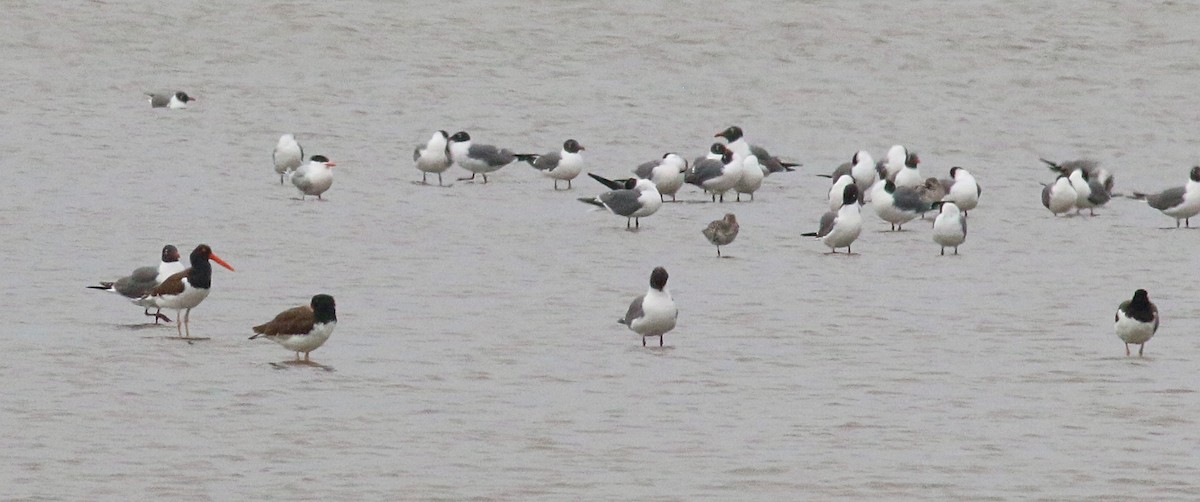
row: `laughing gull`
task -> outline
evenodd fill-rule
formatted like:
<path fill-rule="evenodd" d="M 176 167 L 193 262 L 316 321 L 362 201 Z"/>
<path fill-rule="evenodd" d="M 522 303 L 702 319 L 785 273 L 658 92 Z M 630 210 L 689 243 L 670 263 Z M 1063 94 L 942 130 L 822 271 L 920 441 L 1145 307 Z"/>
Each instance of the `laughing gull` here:
<path fill-rule="evenodd" d="M 333 176 L 331 168 L 337 165 L 322 155 L 313 155 L 308 163 L 292 172 L 291 181 L 302 193 L 301 200 L 307 195 L 315 195 L 319 200 L 323 200 L 322 194 L 330 188 L 333 182 Z"/>
<path fill-rule="evenodd" d="M 908 151 L 906 155 L 902 168 L 895 174 L 894 179 L 895 184 L 899 187 L 905 187 L 914 188 L 923 184 L 924 180 L 919 171 L 919 164 L 920 160 L 916 153 Z"/>
<path fill-rule="evenodd" d="M 802 236 L 815 237 L 822 239 L 825 244 L 831 248 L 831 253 L 836 253 L 837 248 L 847 247 L 847 254 L 851 254 L 851 245 L 860 235 L 862 228 L 862 221 L 858 201 L 858 188 L 854 185 L 849 185 L 844 188 L 843 201 L 843 206 L 835 212 L 827 212 L 821 217 L 819 231 L 801 234 Z"/>
<path fill-rule="evenodd" d="M 765 176 L 764 169 L 760 163 L 758 157 L 753 154 L 742 159 L 741 174 L 738 180 L 735 184 L 734 189 L 737 194 L 737 199 L 740 203 L 740 194 L 749 194 L 752 202 L 754 199 L 754 194 L 761 186 Z"/>
<path fill-rule="evenodd" d="M 196 101 L 195 98 L 190 97 L 186 92 L 179 91 L 174 93 L 155 93 L 149 92 L 145 93 L 147 96 L 152 108 L 160 108 L 164 107 L 172 109 L 182 109 L 187 108 L 188 101 Z"/>
<path fill-rule="evenodd" d="M 955 166 L 950 169 L 950 182 L 939 182 L 946 188 L 946 195 L 941 199 L 954 202 L 966 215 L 977 206 L 982 190 L 973 175 L 964 168 Z"/>
<path fill-rule="evenodd" d="M 715 203 L 719 196 L 722 203 L 724 192 L 734 188 L 741 176 L 741 159 L 736 159 L 733 152 L 720 143 L 714 143 L 713 150 L 719 147 L 723 154 L 720 159 L 703 158 L 696 161 L 685 176 L 685 182 L 698 186 L 712 193 L 712 199 Z"/>
<path fill-rule="evenodd" d="M 1164 214 L 1176 219 L 1176 228 L 1178 228 L 1180 220 L 1184 220 L 1185 226 L 1190 227 L 1190 218 L 1200 213 L 1200 165 L 1192 168 L 1189 174 L 1189 179 L 1185 186 L 1171 188 L 1155 194 L 1133 193 L 1133 197 L 1137 199 L 1145 199 L 1149 206 L 1160 211 Z"/>
<path fill-rule="evenodd" d="M 1094 208 L 1103 205 L 1109 201 L 1111 197 L 1103 185 L 1098 181 L 1094 179 L 1090 179 L 1086 170 L 1078 169 L 1071 172 L 1068 179 L 1077 195 L 1076 201 L 1077 213 L 1081 212 L 1082 209 L 1087 208 L 1091 216 L 1094 216 Z"/>
<path fill-rule="evenodd" d="M 627 218 L 627 229 L 631 229 L 630 225 L 631 221 L 635 227 L 640 228 L 640 217 L 644 217 L 654 214 L 663 204 L 661 197 L 652 181 L 639 178 L 632 189 L 622 189 L 606 192 L 597 197 L 591 198 L 578 198 L 583 202 L 607 209 L 614 214 Z"/>
<path fill-rule="evenodd" d="M 290 171 L 297 169 L 303 162 L 304 157 L 302 147 L 296 140 L 293 134 L 283 134 L 279 139 L 273 151 L 272 156 L 275 170 L 280 176 L 280 182 L 283 186 L 285 175 Z"/>
<path fill-rule="evenodd" d="M 874 185 L 871 195 L 872 199 L 871 203 L 880 218 L 890 223 L 893 231 L 902 229 L 902 225 L 920 216 L 925 212 L 930 210 L 930 205 L 924 202 L 918 189 L 909 187 L 899 187 L 891 180 L 882 180 Z"/>
<path fill-rule="evenodd" d="M 870 154 L 866 150 L 861 150 L 852 156 L 850 174 L 854 179 L 859 193 L 865 193 L 875 182 L 877 175 L 876 165 Z"/>
<path fill-rule="evenodd" d="M 828 193 L 828 198 L 830 210 L 835 212 L 843 206 L 844 196 L 844 191 L 845 187 L 854 184 L 853 178 L 848 174 L 843 174 L 834 181 Z"/>
<path fill-rule="evenodd" d="M 744 138 L 742 129 L 737 126 L 731 126 L 714 136 L 726 139 L 729 148 L 734 151 L 735 155 L 743 159 L 751 155 L 756 156 L 764 172 L 764 176 L 780 172 L 789 172 L 794 171 L 793 167 L 798 167 L 803 164 L 784 162 L 777 157 L 771 155 L 761 146 L 749 144 Z"/>
<path fill-rule="evenodd" d="M 472 172 L 471 176 L 467 178 L 460 178 L 459 181 L 473 180 L 477 174 L 482 175 L 485 184 L 487 182 L 487 174 L 495 171 L 511 163 L 517 158 L 509 149 L 500 149 L 491 145 L 473 144 L 471 138 L 467 132 L 461 130 L 449 138 L 449 149 L 452 160 L 465 170 Z"/>
<path fill-rule="evenodd" d="M 414 149 L 413 158 L 417 169 L 422 172 L 422 184 L 427 184 L 427 174 L 434 173 L 438 174 L 439 186 L 443 186 L 442 175 L 452 164 L 449 148 L 449 136 L 445 130 L 439 130 L 435 132 L 424 146 L 419 145 Z"/>
<path fill-rule="evenodd" d="M 589 172 L 587 175 L 612 190 L 631 189 L 635 187 L 638 178 L 628 178 L 611 180 Z"/>
<path fill-rule="evenodd" d="M 641 164 L 632 172 L 639 178 L 648 179 L 654 182 L 661 196 L 671 195 L 673 203 L 676 200 L 676 192 L 684 185 L 685 174 L 688 169 L 687 161 L 677 154 L 668 152 L 660 159 Z"/>
<path fill-rule="evenodd" d="M 156 267 L 150 266 L 140 267 L 134 270 L 130 275 L 111 282 L 106 281 L 94 286 L 87 286 L 88 288 L 106 291 L 118 294 L 131 299 L 140 298 L 171 276 L 186 269 L 179 260 L 180 254 L 175 246 L 168 244 L 161 249 L 161 263 Z M 171 322 L 170 318 L 162 314 L 160 309 L 154 314 L 149 313 L 147 306 L 144 310 L 144 315 L 155 317 L 155 325 L 160 319 L 166 322 Z"/>
<path fill-rule="evenodd" d="M 567 190 L 571 189 L 571 181 L 582 172 L 584 161 L 579 151 L 587 150 L 574 139 L 569 139 L 564 142 L 560 152 L 550 152 L 542 155 L 534 154 L 516 154 L 517 160 L 525 161 L 533 167 L 554 180 L 554 189 L 558 191 L 558 181 L 563 180 L 567 181 Z"/>
<path fill-rule="evenodd" d="M 1089 179 L 1094 179 L 1104 185 L 1106 191 L 1111 194 L 1114 182 L 1112 174 L 1106 169 L 1100 167 L 1097 161 L 1089 159 L 1084 159 L 1074 160 L 1058 163 L 1043 158 L 1039 158 L 1040 161 L 1046 164 L 1051 170 L 1061 174 L 1069 176 L 1074 170 L 1084 170 L 1087 174 Z"/>
<path fill-rule="evenodd" d="M 1045 185 L 1043 189 L 1041 198 L 1042 204 L 1056 216 L 1061 213 L 1067 212 L 1074 207 L 1077 197 L 1077 195 L 1068 178 L 1066 175 L 1060 175 L 1053 184 Z"/>
<path fill-rule="evenodd" d="M 734 214 L 726 213 L 723 219 L 712 221 L 702 232 L 709 242 L 713 244 L 717 247 L 717 256 L 721 258 L 720 246 L 732 243 L 738 234 L 740 227 Z"/>
<path fill-rule="evenodd" d="M 669 275 L 663 267 L 655 267 L 650 277 L 650 287 L 645 294 L 634 299 L 623 318 L 618 320 L 618 323 L 626 325 L 629 329 L 642 336 L 643 347 L 646 345 L 645 337 L 659 336 L 660 348 L 663 344 L 663 335 L 675 327 L 678 315 L 678 310 L 670 294 L 665 288 Z"/>
<path fill-rule="evenodd" d="M 1139 356 L 1143 355 L 1144 345 L 1156 332 L 1159 325 L 1159 317 L 1158 310 L 1154 303 L 1149 300 L 1147 291 L 1143 289 L 1137 289 L 1131 300 L 1126 300 L 1120 304 L 1114 316 L 1116 334 L 1125 344 L 1127 356 L 1131 355 L 1129 345 L 1134 344 L 1139 345 Z"/>
<path fill-rule="evenodd" d="M 941 246 L 941 255 L 945 256 L 945 247 L 952 246 L 956 256 L 958 253 L 958 246 L 964 242 L 967 234 L 967 219 L 955 203 L 948 201 L 940 201 L 933 204 L 939 207 L 939 213 L 934 222 L 933 229 L 933 240 Z"/>

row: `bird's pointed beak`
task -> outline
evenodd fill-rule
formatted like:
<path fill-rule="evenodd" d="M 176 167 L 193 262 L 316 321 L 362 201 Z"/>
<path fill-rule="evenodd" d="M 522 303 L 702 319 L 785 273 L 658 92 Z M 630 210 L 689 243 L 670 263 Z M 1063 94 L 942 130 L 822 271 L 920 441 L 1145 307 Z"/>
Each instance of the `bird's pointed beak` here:
<path fill-rule="evenodd" d="M 235 271 L 234 268 L 227 263 L 216 255 L 214 254 L 210 254 L 210 260 L 215 262 L 226 268 L 231 271 Z"/>
<path fill-rule="evenodd" d="M 333 162 L 326 162 L 325 165 L 329 167 L 335 167 L 337 164 Z"/>

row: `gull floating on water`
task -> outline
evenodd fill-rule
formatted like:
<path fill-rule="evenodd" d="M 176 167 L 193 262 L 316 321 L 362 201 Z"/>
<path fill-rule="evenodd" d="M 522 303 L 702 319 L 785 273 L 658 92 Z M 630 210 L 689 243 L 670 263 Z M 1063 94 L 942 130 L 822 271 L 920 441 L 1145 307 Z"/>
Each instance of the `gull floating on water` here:
<path fill-rule="evenodd" d="M 153 108 L 158 108 L 183 109 L 187 108 L 187 103 L 191 101 L 198 101 L 187 94 L 187 93 L 180 91 L 172 93 L 155 93 L 147 92 L 148 100 Z"/>
<path fill-rule="evenodd" d="M 1114 326 L 1117 336 L 1125 343 L 1126 355 L 1130 356 L 1129 344 L 1139 344 L 1139 356 L 1143 355 L 1144 345 L 1156 332 L 1159 325 L 1159 316 L 1157 307 L 1149 300 L 1147 291 L 1142 288 L 1134 292 L 1133 299 L 1124 301 L 1120 304 L 1114 316 Z"/>
<path fill-rule="evenodd" d="M 659 336 L 660 346 L 663 346 L 663 335 L 675 327 L 678 315 L 678 310 L 669 292 L 665 289 L 668 279 L 668 272 L 662 267 L 655 267 L 650 277 L 650 287 L 646 293 L 633 300 L 623 318 L 617 322 L 626 325 L 631 330 L 642 336 L 642 342 L 644 347 L 646 337 Z"/>

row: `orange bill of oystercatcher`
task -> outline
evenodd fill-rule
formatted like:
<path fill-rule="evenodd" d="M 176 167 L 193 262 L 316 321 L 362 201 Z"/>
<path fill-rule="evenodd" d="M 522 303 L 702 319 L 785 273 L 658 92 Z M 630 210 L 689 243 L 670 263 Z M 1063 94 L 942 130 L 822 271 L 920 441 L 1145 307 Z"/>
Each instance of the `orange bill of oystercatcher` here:
<path fill-rule="evenodd" d="M 210 293 L 212 269 L 210 259 L 233 272 L 234 268 L 214 254 L 208 245 L 200 244 L 190 254 L 191 267 L 169 277 L 142 297 L 132 300 L 136 305 L 147 307 L 174 309 L 177 313 L 177 321 L 180 311 L 184 312 L 182 320 L 176 324 L 180 338 L 190 337 L 190 311 L 204 300 Z"/>
<path fill-rule="evenodd" d="M 323 345 L 329 338 L 337 324 L 335 301 L 331 295 L 319 294 L 312 297 L 310 305 L 299 306 L 283 311 L 269 322 L 252 328 L 256 334 L 250 337 L 251 340 L 263 336 L 296 353 L 296 361 L 300 361 L 300 352 L 305 353 L 304 362 L 310 362 L 309 353 Z"/>
<path fill-rule="evenodd" d="M 161 263 L 156 267 L 150 266 L 140 267 L 134 270 L 130 275 L 111 282 L 104 281 L 94 286 L 88 286 L 88 288 L 112 292 L 133 299 L 140 298 L 174 274 L 184 270 L 183 264 L 179 262 L 180 254 L 175 246 L 168 244 L 163 247 L 161 253 Z M 149 313 L 148 307 L 144 309 L 144 315 L 155 317 L 155 325 L 160 320 L 171 323 L 171 319 L 161 313 L 159 308 L 154 314 Z"/>

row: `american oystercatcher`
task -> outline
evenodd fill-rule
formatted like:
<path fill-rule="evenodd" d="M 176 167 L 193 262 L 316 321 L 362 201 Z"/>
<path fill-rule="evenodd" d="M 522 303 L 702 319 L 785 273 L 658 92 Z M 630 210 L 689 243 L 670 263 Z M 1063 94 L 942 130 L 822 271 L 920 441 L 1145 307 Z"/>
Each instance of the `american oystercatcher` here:
<path fill-rule="evenodd" d="M 319 294 L 312 297 L 310 305 L 295 307 L 282 312 L 269 322 L 252 328 L 256 334 L 250 337 L 251 340 L 263 336 L 296 353 L 296 361 L 300 360 L 299 355 L 302 351 L 305 355 L 304 361 L 309 362 L 309 352 L 317 349 L 327 341 L 337 324 L 335 301 L 331 295 Z"/>
<path fill-rule="evenodd" d="M 1126 355 L 1130 355 L 1129 344 L 1139 344 L 1139 356 L 1143 355 L 1144 345 L 1156 332 L 1159 325 L 1159 316 L 1157 307 L 1149 300 L 1147 290 L 1139 289 L 1134 294 L 1131 300 L 1126 300 L 1120 304 L 1114 316 L 1114 327 L 1117 335 L 1125 343 Z"/>
<path fill-rule="evenodd" d="M 123 277 L 112 282 L 103 282 L 95 286 L 88 286 L 88 288 L 101 290 L 119 294 L 128 298 L 140 298 L 172 275 L 185 269 L 183 264 L 179 262 L 180 254 L 175 246 L 168 244 L 162 248 L 160 264 L 156 267 L 148 266 L 137 268 L 129 276 Z M 152 315 L 147 308 L 143 311 L 145 315 L 155 317 L 155 325 L 161 320 L 171 323 L 171 319 L 157 311 Z"/>
<path fill-rule="evenodd" d="M 232 267 L 214 254 L 208 245 L 200 244 L 190 254 L 191 267 L 172 275 L 141 297 L 132 301 L 139 306 L 172 309 L 176 310 L 178 319 L 179 312 L 185 311 L 181 322 L 177 322 L 177 330 L 182 339 L 186 328 L 186 337 L 190 337 L 190 311 L 204 300 L 210 293 L 212 268 L 209 259 L 234 272 Z"/>

